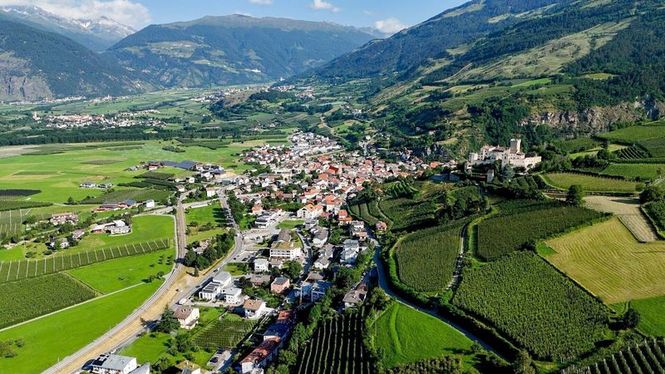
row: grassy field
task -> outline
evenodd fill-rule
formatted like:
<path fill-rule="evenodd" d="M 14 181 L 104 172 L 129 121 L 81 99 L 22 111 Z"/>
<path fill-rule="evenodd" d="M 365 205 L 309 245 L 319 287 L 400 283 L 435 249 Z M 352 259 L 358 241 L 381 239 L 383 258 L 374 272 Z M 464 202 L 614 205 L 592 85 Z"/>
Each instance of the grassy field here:
<path fill-rule="evenodd" d="M 170 216 L 156 216 L 146 215 L 144 216 L 136 216 L 132 218 L 132 233 L 125 235 L 91 234 L 87 235 L 80 241 L 78 245 L 64 251 L 63 254 L 80 252 L 105 247 L 109 247 L 132 244 L 155 240 L 166 239 L 174 239 L 174 218 Z"/>
<path fill-rule="evenodd" d="M 433 317 L 399 303 L 393 303 L 377 320 L 371 328 L 376 348 L 383 350 L 384 354 L 383 364 L 387 367 L 393 367 L 398 365 L 412 363 L 420 360 L 440 357 L 446 354 L 459 354 L 461 350 L 468 350 L 473 342 L 448 325 Z"/>
<path fill-rule="evenodd" d="M 31 374 L 41 372 L 57 362 L 61 358 L 73 353 L 107 331 L 122 320 L 154 293 L 159 286 L 159 281 L 149 284 L 143 285 L 103 298 L 76 307 L 21 326 L 0 332 L 0 341 L 12 339 L 22 339 L 26 345 L 17 349 L 18 356 L 11 358 L 0 358 L 0 373 Z"/>
<path fill-rule="evenodd" d="M 175 255 L 173 249 L 166 249 L 147 254 L 136 256 L 119 258 L 67 271 L 67 273 L 98 291 L 102 293 L 108 293 L 141 283 L 149 277 L 155 275 L 159 272 L 166 274 L 172 269 L 172 262 L 167 258 Z"/>
<path fill-rule="evenodd" d="M 654 122 L 653 124 L 627 127 L 613 131 L 600 135 L 603 138 L 612 141 L 617 141 L 629 143 L 637 143 L 644 140 L 664 137 L 665 133 L 665 126 L 660 122 Z"/>
<path fill-rule="evenodd" d="M 220 206 L 217 202 L 213 202 L 212 204 L 205 207 L 197 208 L 191 208 L 187 210 L 186 215 L 186 220 L 188 225 L 192 223 L 192 222 L 196 222 L 199 226 L 209 224 L 216 226 L 225 224 L 226 220 Z"/>
<path fill-rule="evenodd" d="M 638 300 L 631 302 L 631 306 L 639 312 L 640 316 L 640 320 L 638 328 L 645 333 L 654 336 L 665 336 L 665 316 L 662 311 L 665 311 L 665 297 L 657 297 L 654 298 Z"/>
<path fill-rule="evenodd" d="M 581 185 L 586 191 L 595 192 L 636 192 L 638 187 L 636 182 L 579 174 L 571 173 L 549 173 L 542 176 L 545 182 L 554 187 L 559 189 L 566 190 L 572 185 Z"/>
<path fill-rule="evenodd" d="M 266 142 L 264 141 L 250 141 L 243 143 L 233 143 L 222 149 L 214 150 L 203 147 L 186 147 L 184 153 L 174 153 L 163 150 L 164 143 L 156 141 L 127 143 L 132 146 L 116 147 L 109 146 L 108 143 L 80 145 L 41 146 L 35 149 L 40 153 L 33 155 L 22 155 L 0 158 L 0 189 L 12 189 L 27 188 L 41 190 L 40 194 L 32 195 L 30 200 L 63 203 L 71 196 L 78 201 L 90 196 L 98 196 L 102 194 L 102 190 L 79 188 L 79 184 L 85 181 L 111 183 L 115 184 L 135 182 L 134 177 L 143 173 L 143 169 L 134 172 L 124 171 L 129 167 L 137 165 L 142 161 L 157 160 L 179 161 L 190 160 L 204 162 L 218 163 L 228 168 L 241 170 L 245 167 L 239 164 L 237 154 L 241 151 Z M 191 173 L 167 167 L 166 172 L 182 175 Z"/>
<path fill-rule="evenodd" d="M 279 229 L 283 229 L 292 230 L 301 225 L 304 224 L 304 220 L 294 219 L 296 220 L 286 220 L 279 223 L 278 227 Z"/>
<path fill-rule="evenodd" d="M 610 220 L 546 242 L 557 253 L 545 258 L 558 268 L 607 303 L 616 303 L 665 295 L 665 242 L 638 243 L 630 232 L 616 217 Z"/>

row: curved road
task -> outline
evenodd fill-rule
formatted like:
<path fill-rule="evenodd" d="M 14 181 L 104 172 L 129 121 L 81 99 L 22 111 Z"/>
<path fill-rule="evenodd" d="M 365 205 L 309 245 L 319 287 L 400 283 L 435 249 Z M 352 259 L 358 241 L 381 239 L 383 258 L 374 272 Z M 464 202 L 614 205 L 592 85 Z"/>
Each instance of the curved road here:
<path fill-rule="evenodd" d="M 180 198 L 176 208 L 175 225 L 176 253 L 177 257 L 172 270 L 165 281 L 156 292 L 128 317 L 109 331 L 75 353 L 66 357 L 55 365 L 45 371 L 46 374 L 71 373 L 79 371 L 88 361 L 112 350 L 139 333 L 144 329 L 144 321 L 156 320 L 168 305 L 178 297 L 177 285 L 181 283 L 185 274 L 185 268 L 178 260 L 185 256 L 186 248 L 186 228 L 184 208 Z"/>

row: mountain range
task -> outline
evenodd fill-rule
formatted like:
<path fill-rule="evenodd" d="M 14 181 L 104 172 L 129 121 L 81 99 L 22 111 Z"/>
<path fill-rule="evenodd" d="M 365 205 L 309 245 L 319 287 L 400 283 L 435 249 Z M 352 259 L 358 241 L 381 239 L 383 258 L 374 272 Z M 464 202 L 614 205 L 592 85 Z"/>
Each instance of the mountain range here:
<path fill-rule="evenodd" d="M 136 32 L 133 28 L 122 24 L 106 17 L 94 19 L 73 19 L 62 17 L 35 6 L 5 6 L 0 8 L 0 13 L 10 18 L 14 21 L 45 31 L 57 33 L 69 38 L 91 50 L 100 52 L 110 47 L 122 39 Z"/>
<path fill-rule="evenodd" d="M 152 25 L 124 39 L 109 49 L 106 54 L 118 59 L 126 69 L 138 72 L 152 84 L 167 87 L 195 87 L 254 82 L 265 82 L 287 77 L 321 65 L 330 60 L 363 45 L 375 37 L 367 33 L 354 28 L 327 23 L 301 21 L 279 18 L 256 18 L 240 15 L 206 17 L 198 20 L 161 25 Z"/>

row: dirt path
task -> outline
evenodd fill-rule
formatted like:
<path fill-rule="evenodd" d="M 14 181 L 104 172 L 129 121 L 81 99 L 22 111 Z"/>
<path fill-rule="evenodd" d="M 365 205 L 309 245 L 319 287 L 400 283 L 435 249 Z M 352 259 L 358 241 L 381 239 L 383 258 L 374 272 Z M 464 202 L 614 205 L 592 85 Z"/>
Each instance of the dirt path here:
<path fill-rule="evenodd" d="M 644 215 L 640 208 L 639 201 L 637 198 L 627 197 L 590 196 L 585 198 L 585 202 L 589 208 L 599 211 L 613 214 L 617 216 L 622 223 L 633 235 L 639 241 L 644 243 L 657 241 L 658 237 L 650 223 Z"/>

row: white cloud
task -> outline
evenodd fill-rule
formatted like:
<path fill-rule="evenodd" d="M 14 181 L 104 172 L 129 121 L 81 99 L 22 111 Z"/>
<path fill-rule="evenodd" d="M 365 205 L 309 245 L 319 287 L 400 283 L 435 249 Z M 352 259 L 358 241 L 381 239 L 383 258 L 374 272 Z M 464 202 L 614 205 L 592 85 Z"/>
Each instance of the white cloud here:
<path fill-rule="evenodd" d="M 318 10 L 328 10 L 332 12 L 339 12 L 340 8 L 337 7 L 331 3 L 324 0 L 314 0 L 312 4 L 309 6 L 313 9 Z"/>
<path fill-rule="evenodd" d="M 408 26 L 402 23 L 396 18 L 393 17 L 382 20 L 376 21 L 374 25 L 376 29 L 377 29 L 383 33 L 388 34 L 394 34 L 408 27 Z"/>
<path fill-rule="evenodd" d="M 104 16 L 126 25 L 136 28 L 142 27 L 149 23 L 151 18 L 149 11 L 146 7 L 139 3 L 131 0 L 0 0 L 0 6 L 9 6 L 13 5 L 28 6 L 37 6 L 47 11 L 63 17 L 75 19 L 94 19 Z"/>
<path fill-rule="evenodd" d="M 273 2 L 273 0 L 249 0 L 250 3 L 260 5 L 271 5 Z"/>

